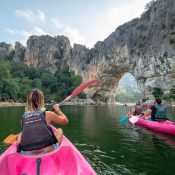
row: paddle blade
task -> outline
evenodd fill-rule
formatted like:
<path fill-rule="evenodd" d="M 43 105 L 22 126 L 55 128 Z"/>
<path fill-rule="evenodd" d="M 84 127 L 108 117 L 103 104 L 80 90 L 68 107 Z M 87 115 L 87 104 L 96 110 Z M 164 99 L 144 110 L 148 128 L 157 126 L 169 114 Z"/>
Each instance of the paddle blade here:
<path fill-rule="evenodd" d="M 133 124 L 134 124 L 140 119 L 136 116 L 134 116 L 130 118 L 129 121 Z"/>
<path fill-rule="evenodd" d="M 93 84 L 98 83 L 98 80 L 93 80 L 86 82 L 77 87 L 73 92 L 72 91 L 71 97 L 75 97 L 77 95 L 85 89 Z"/>
<path fill-rule="evenodd" d="M 17 135 L 11 134 L 9 136 L 5 138 L 3 142 L 6 144 L 12 144 L 16 141 Z"/>
<path fill-rule="evenodd" d="M 127 119 L 127 116 L 123 116 L 122 118 L 121 116 L 120 122 L 122 123 L 126 123 Z"/>

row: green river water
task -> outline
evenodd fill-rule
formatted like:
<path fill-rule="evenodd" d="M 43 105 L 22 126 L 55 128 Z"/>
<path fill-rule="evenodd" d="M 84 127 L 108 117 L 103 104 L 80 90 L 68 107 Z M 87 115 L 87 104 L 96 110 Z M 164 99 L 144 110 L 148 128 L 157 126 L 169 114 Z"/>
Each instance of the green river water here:
<path fill-rule="evenodd" d="M 133 127 L 132 125 L 120 123 L 120 117 L 126 114 L 130 107 L 121 106 L 117 106 L 62 106 L 62 111 L 66 114 L 69 119 L 69 125 L 62 127 L 67 138 L 73 143 L 89 162 L 98 174 L 103 175 L 175 175 L 175 137 L 153 132 L 139 127 Z M 24 107 L 2 107 L 0 110 L 0 154 L 8 147 L 3 144 L 3 139 L 11 133 L 15 134 L 20 131 L 20 124 L 19 119 L 24 111 Z M 175 108 L 168 108 L 168 116 L 170 120 L 175 121 Z"/>

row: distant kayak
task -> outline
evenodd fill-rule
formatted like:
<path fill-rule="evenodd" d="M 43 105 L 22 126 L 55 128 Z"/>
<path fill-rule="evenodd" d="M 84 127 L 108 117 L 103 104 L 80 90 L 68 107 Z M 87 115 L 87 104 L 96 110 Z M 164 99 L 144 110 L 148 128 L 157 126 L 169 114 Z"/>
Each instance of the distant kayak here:
<path fill-rule="evenodd" d="M 139 126 L 150 129 L 157 132 L 160 132 L 172 135 L 175 135 L 175 123 L 167 120 L 165 121 L 155 121 L 147 120 L 140 118 L 137 116 L 131 116 L 129 120 L 131 123 L 136 125 Z"/>
<path fill-rule="evenodd" d="M 0 157 L 0 175 L 96 175 L 96 173 L 87 161 L 83 156 L 68 139 L 64 136 L 61 144 L 60 147 L 53 151 L 45 154 L 35 155 L 29 155 L 31 156 L 21 154 L 16 152 L 17 145 L 15 143 L 8 148 Z"/>

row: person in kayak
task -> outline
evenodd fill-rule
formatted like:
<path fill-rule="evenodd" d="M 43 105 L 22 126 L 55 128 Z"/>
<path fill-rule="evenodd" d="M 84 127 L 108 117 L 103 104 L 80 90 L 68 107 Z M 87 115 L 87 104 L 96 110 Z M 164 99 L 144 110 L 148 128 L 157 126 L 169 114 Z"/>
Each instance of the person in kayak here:
<path fill-rule="evenodd" d="M 161 99 L 159 98 L 155 98 L 154 104 L 146 111 L 144 113 L 142 118 L 144 119 L 156 121 L 161 121 L 168 120 L 167 116 L 166 118 L 166 113 L 167 109 L 165 105 L 163 105 Z M 149 117 L 150 116 L 152 117 Z"/>
<path fill-rule="evenodd" d="M 142 114 L 144 109 L 143 108 L 140 101 L 137 101 L 136 103 L 131 109 L 128 114 L 128 116 L 133 115 L 137 115 L 137 116 Z"/>
<path fill-rule="evenodd" d="M 44 107 L 44 96 L 42 92 L 38 89 L 33 89 L 28 92 L 25 112 L 21 119 L 22 128 L 22 132 L 18 135 L 17 140 L 18 148 L 17 146 L 17 151 L 26 154 L 36 154 L 49 152 L 53 150 L 61 144 L 61 142 L 63 135 L 63 131 L 61 128 L 57 129 L 53 134 L 52 128 L 49 125 L 53 122 L 57 124 L 63 125 L 67 125 L 68 124 L 68 120 L 64 113 L 60 110 L 60 108 L 58 104 L 54 105 L 53 108 L 55 112 L 50 111 L 46 111 Z"/>

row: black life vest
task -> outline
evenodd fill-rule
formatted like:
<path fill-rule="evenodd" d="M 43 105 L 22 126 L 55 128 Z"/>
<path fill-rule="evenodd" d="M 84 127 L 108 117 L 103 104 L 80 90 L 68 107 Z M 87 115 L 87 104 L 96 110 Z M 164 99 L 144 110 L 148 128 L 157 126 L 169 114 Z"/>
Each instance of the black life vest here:
<path fill-rule="evenodd" d="M 50 127 L 50 129 L 49 129 L 46 123 L 45 118 L 45 111 L 37 110 L 36 112 L 24 114 L 22 118 L 22 127 L 23 129 L 22 134 L 21 141 L 19 146 L 21 150 L 26 151 L 34 150 L 39 149 L 46 146 L 51 145 L 57 142 L 57 141 Z"/>

